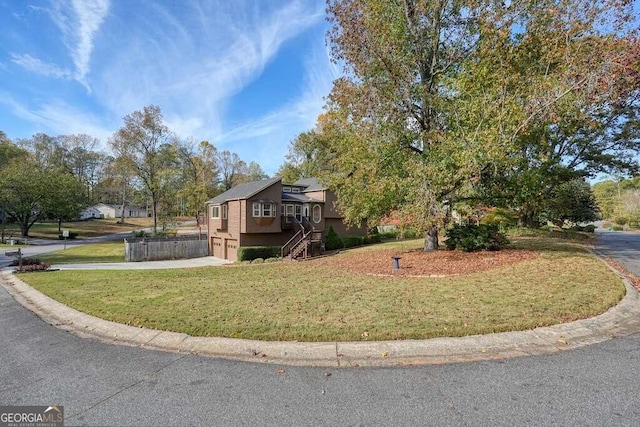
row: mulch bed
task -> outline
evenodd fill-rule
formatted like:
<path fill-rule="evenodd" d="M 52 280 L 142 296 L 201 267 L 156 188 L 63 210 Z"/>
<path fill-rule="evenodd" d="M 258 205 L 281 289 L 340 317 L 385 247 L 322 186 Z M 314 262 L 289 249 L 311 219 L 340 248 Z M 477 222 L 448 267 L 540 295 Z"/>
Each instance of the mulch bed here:
<path fill-rule="evenodd" d="M 442 277 L 469 274 L 499 268 L 535 258 L 539 256 L 537 252 L 519 249 L 507 249 L 499 251 L 466 252 L 439 250 L 434 252 L 426 253 L 420 250 L 406 252 L 391 250 L 361 251 L 315 260 L 314 262 L 342 269 L 357 274 L 382 275 L 421 276 Z M 392 256 L 400 256 L 400 270 L 394 270 Z"/>

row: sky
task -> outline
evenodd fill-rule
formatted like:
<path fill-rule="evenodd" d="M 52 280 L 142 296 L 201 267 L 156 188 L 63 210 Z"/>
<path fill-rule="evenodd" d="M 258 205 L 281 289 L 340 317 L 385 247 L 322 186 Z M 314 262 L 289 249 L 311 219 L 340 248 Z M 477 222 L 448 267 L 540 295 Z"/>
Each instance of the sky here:
<path fill-rule="evenodd" d="M 10 139 L 27 138 L 41 131 L 52 136 L 85 133 L 98 138 L 107 151 L 109 137 L 123 125 L 123 117 L 150 104 L 160 106 L 166 124 L 180 139 L 207 140 L 221 150 L 236 152 L 245 162 L 257 161 L 269 175 L 273 175 L 284 161 L 289 143 L 301 132 L 312 128 L 335 79 L 341 74 L 339 68 L 330 62 L 325 40 L 328 25 L 325 18 L 325 1 L 319 0 L 0 0 L 0 128 Z"/>

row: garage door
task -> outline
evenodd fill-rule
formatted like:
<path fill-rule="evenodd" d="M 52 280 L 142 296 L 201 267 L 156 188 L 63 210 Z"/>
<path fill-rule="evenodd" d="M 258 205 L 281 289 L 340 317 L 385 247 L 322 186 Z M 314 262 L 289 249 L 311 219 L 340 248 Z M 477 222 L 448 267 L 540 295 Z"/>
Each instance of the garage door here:
<path fill-rule="evenodd" d="M 227 240 L 226 243 L 226 259 L 227 259 L 234 262 L 237 261 L 237 255 L 238 241 L 236 240 Z"/>
<path fill-rule="evenodd" d="M 224 256 L 223 250 L 222 239 L 216 237 L 212 237 L 211 240 L 212 254 L 214 257 L 223 258 Z"/>

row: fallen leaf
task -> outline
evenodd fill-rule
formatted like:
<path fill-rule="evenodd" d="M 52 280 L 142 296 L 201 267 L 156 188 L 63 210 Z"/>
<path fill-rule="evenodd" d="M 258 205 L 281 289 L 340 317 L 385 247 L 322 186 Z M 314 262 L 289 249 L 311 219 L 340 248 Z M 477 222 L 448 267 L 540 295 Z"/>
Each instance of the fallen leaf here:
<path fill-rule="evenodd" d="M 284 369 L 280 369 L 275 372 L 278 374 L 283 374 L 287 372 L 284 370 Z"/>

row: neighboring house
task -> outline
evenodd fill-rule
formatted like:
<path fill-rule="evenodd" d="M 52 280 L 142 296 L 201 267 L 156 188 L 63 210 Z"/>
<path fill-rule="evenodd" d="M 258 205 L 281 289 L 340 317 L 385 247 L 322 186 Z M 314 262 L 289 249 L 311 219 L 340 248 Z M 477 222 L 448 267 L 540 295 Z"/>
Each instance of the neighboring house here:
<path fill-rule="evenodd" d="M 336 209 L 336 195 L 314 178 L 300 180 L 292 184 L 283 184 L 280 177 L 237 185 L 207 202 L 207 227 L 210 253 L 214 256 L 233 261 L 237 261 L 238 248 L 242 246 L 282 246 L 282 257 L 296 258 L 311 256 L 320 253 L 321 243 L 331 225 L 338 235 L 366 235 L 366 227 L 349 228 L 344 224 L 343 219 Z"/>
<path fill-rule="evenodd" d="M 80 219 L 83 220 L 95 218 L 101 218 L 101 212 L 94 206 L 89 206 L 82 211 L 80 215 Z"/>
<path fill-rule="evenodd" d="M 121 218 L 122 209 L 122 205 L 112 205 L 101 203 L 98 204 L 87 208 L 81 213 L 81 219 L 94 218 Z M 141 218 L 148 217 L 148 211 L 146 208 L 142 207 L 124 206 L 124 218 Z"/>

